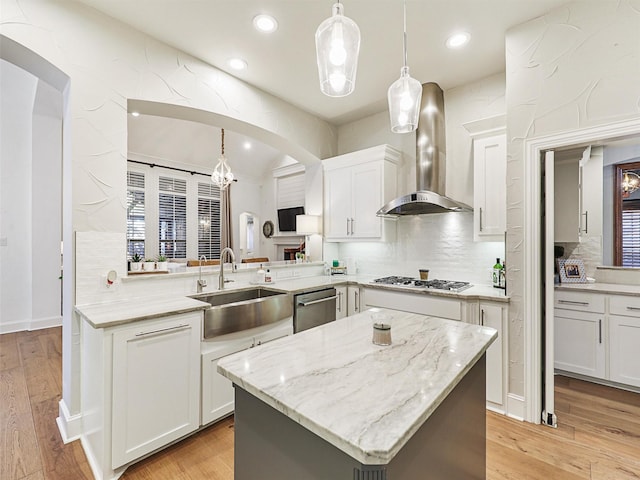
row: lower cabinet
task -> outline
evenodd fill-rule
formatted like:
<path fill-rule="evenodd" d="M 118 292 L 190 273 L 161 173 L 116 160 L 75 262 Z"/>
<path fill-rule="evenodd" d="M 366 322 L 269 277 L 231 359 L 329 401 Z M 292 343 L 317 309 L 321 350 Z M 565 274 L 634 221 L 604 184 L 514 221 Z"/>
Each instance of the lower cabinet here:
<path fill-rule="evenodd" d="M 496 329 L 498 333 L 498 337 L 486 352 L 486 393 L 487 405 L 497 410 L 504 411 L 505 402 L 506 368 L 505 369 L 506 347 L 506 342 L 504 341 L 505 325 L 505 320 L 507 316 L 506 308 L 505 304 L 492 303 L 488 302 L 482 302 L 479 304 L 480 314 L 480 321 L 481 325 Z"/>
<path fill-rule="evenodd" d="M 604 331 L 604 314 L 591 313 L 559 309 L 554 309 L 554 329 L 555 345 L 554 352 L 556 369 L 604 379 L 606 375 L 606 367 L 605 363 L 606 357 Z"/>
<path fill-rule="evenodd" d="M 217 363 L 223 357 L 292 334 L 292 318 L 271 325 L 219 337 L 202 343 L 202 395 L 200 424 L 204 425 L 213 422 L 231 414 L 234 409 L 234 392 L 232 382 L 217 372 Z"/>
<path fill-rule="evenodd" d="M 346 317 L 348 308 L 347 307 L 347 286 L 335 286 L 336 294 L 336 319 L 340 319 Z"/>
<path fill-rule="evenodd" d="M 616 382 L 640 387 L 640 316 L 623 316 L 613 315 L 609 318 L 610 372 L 610 380 Z"/>
<path fill-rule="evenodd" d="M 361 291 L 360 287 L 354 286 L 347 286 L 347 315 L 350 316 L 361 312 Z"/>
<path fill-rule="evenodd" d="M 199 387 L 200 378 L 199 359 L 201 314 L 176 316 L 159 322 L 119 329 L 113 333 L 113 394 L 112 443 L 112 462 L 114 468 L 124 465 L 178 439 L 199 428 Z"/>

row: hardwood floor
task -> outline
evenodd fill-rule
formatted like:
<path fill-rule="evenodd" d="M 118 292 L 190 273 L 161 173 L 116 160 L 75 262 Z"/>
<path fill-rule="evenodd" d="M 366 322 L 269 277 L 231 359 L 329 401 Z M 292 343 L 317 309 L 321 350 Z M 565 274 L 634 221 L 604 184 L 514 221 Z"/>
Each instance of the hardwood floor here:
<path fill-rule="evenodd" d="M 487 411 L 487 480 L 623 480 L 640 479 L 640 395 L 564 377 L 556 377 L 556 410 L 559 425 L 557 429 L 520 422 Z M 93 479 L 79 442 L 62 443 L 55 421 L 61 392 L 61 328 L 0 335 L 0 480 Z M 232 416 L 130 467 L 121 478 L 128 480 L 233 480 L 233 420 Z"/>

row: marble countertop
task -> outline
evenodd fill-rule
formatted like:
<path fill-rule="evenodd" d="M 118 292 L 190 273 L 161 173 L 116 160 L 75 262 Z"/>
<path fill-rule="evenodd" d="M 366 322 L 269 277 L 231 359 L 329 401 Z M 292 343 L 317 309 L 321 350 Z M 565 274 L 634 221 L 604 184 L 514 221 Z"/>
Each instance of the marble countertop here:
<path fill-rule="evenodd" d="M 208 308 L 210 304 L 184 296 L 169 297 L 164 296 L 160 297 L 147 297 L 143 299 L 127 300 L 105 303 L 80 306 L 74 308 L 80 314 L 95 328 L 104 328 L 136 321 L 162 317 L 168 315 L 191 312 Z"/>
<path fill-rule="evenodd" d="M 575 291 L 597 293 L 612 294 L 634 296 L 640 296 L 640 285 L 611 284 L 611 283 L 597 283 L 591 283 L 559 284 L 555 286 L 555 290 L 566 291 Z"/>
<path fill-rule="evenodd" d="M 362 463 L 387 465 L 478 360 L 497 336 L 495 329 L 432 317 L 382 309 L 371 309 L 365 312 L 333 322 L 223 358 L 218 364 L 218 371 L 239 386 Z M 391 316 L 392 346 L 377 346 L 372 343 L 373 312 L 383 312 Z"/>

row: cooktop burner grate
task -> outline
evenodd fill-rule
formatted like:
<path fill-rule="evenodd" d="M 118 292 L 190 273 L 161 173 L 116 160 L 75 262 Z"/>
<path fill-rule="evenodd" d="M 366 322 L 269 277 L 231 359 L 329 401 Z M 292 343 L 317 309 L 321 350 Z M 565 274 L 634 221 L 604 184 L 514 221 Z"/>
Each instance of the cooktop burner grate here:
<path fill-rule="evenodd" d="M 472 284 L 468 282 L 445 280 L 436 279 L 430 280 L 421 280 L 409 277 L 397 276 L 389 276 L 373 280 L 374 283 L 396 286 L 402 286 L 452 291 L 459 292 L 473 286 Z"/>

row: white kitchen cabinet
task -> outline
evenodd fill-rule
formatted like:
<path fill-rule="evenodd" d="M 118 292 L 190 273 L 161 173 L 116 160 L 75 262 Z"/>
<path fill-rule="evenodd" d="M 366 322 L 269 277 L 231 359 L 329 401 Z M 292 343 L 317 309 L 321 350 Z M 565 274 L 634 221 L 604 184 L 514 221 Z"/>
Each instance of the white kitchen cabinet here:
<path fill-rule="evenodd" d="M 415 292 L 417 293 L 394 291 L 375 288 L 365 288 L 363 293 L 364 299 L 364 309 L 372 307 L 378 307 L 425 315 L 430 315 L 455 320 L 463 320 L 462 304 L 465 303 L 456 298 L 447 298 L 440 296 L 424 293 Z"/>
<path fill-rule="evenodd" d="M 605 317 L 604 313 L 593 313 L 573 310 L 554 308 L 554 341 L 555 345 L 554 352 L 556 369 L 602 379 L 606 379 L 606 357 L 605 336 L 606 332 Z"/>
<path fill-rule="evenodd" d="M 464 125 L 473 139 L 474 177 L 474 241 L 504 241 L 506 226 L 506 124 L 504 115 L 498 116 L 471 122 Z"/>
<path fill-rule="evenodd" d="M 336 319 L 340 319 L 347 316 L 347 286 L 335 286 L 336 294 Z"/>
<path fill-rule="evenodd" d="M 401 156 L 399 152 L 387 144 L 323 160 L 325 184 L 324 191 L 324 233 L 326 241 L 377 240 L 390 239 L 396 224 L 393 220 L 376 217 L 377 210 L 397 195 L 398 173 L 398 166 Z"/>
<path fill-rule="evenodd" d="M 232 413 L 234 409 L 234 394 L 233 385 L 231 381 L 217 372 L 217 364 L 220 359 L 228 355 L 261 345 L 293 333 L 292 318 L 269 325 L 218 337 L 202 342 L 202 382 L 201 425 L 205 425 L 218 420 Z"/>
<path fill-rule="evenodd" d="M 564 243 L 574 243 L 583 241 L 591 236 L 602 236 L 603 158 L 602 147 L 588 147 L 584 149 L 555 152 L 554 186 L 554 241 Z"/>
<path fill-rule="evenodd" d="M 493 328 L 498 331 L 498 337 L 486 352 L 486 390 L 487 406 L 493 410 L 504 411 L 506 378 L 505 377 L 507 370 L 504 360 L 506 357 L 506 342 L 504 341 L 505 333 L 506 305 L 492 302 L 482 302 L 479 304 L 480 314 L 480 323 L 481 325 Z"/>
<path fill-rule="evenodd" d="M 347 286 L 347 315 L 350 316 L 355 314 L 360 313 L 362 304 L 362 292 L 360 288 L 356 286 Z"/>
<path fill-rule="evenodd" d="M 640 297 L 612 296 L 610 302 L 609 333 L 609 346 L 610 380 L 616 382 L 640 387 Z"/>
<path fill-rule="evenodd" d="M 117 468 L 139 458 L 196 430 L 199 426 L 200 343 L 202 315 L 198 313 L 178 315 L 158 321 L 140 323 L 130 326 L 113 329 L 112 452 L 112 467 Z"/>

